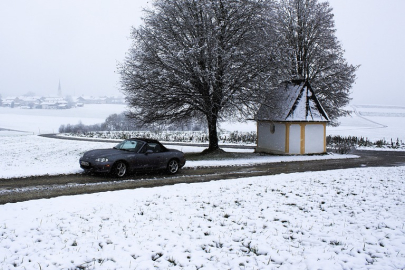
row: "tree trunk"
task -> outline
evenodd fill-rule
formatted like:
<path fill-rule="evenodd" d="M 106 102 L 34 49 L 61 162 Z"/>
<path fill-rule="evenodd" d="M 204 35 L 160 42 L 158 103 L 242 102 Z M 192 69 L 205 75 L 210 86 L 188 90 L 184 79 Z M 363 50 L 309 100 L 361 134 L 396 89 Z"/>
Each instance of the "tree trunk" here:
<path fill-rule="evenodd" d="M 211 115 L 207 117 L 208 124 L 209 138 L 209 146 L 207 150 L 208 152 L 212 152 L 217 150 L 219 149 L 217 127 L 217 119 L 218 119 L 217 115 Z"/>

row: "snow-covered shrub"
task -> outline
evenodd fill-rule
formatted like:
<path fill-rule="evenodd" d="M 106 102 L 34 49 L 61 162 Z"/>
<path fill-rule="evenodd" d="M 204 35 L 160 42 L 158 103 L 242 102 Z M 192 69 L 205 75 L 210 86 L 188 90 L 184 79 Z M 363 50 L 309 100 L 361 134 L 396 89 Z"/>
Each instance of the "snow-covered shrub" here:
<path fill-rule="evenodd" d="M 385 138 L 378 140 L 374 142 L 370 141 L 368 138 L 352 136 L 347 137 L 337 136 L 327 136 L 327 146 L 331 151 L 342 154 L 350 152 L 351 149 L 359 147 L 372 147 L 383 148 L 394 149 L 405 148 L 405 144 L 397 138 L 396 143 L 391 139 L 389 143 Z"/>
<path fill-rule="evenodd" d="M 87 132 L 67 133 L 63 134 L 66 136 L 81 137 L 93 138 L 108 139 L 114 139 L 121 140 L 131 138 L 147 138 L 154 139 L 165 142 L 176 142 L 199 143 L 209 143 L 208 133 L 201 131 L 89 131 Z M 219 139 L 222 143 L 237 144 L 256 144 L 256 132 L 219 132 Z"/>

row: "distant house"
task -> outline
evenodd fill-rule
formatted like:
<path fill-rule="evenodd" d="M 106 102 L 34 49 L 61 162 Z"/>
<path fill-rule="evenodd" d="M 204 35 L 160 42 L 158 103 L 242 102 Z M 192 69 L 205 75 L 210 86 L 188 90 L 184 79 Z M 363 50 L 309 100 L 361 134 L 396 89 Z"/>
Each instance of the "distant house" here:
<path fill-rule="evenodd" d="M 107 103 L 107 99 L 106 97 L 102 97 L 84 96 L 79 96 L 76 101 L 77 103 L 90 104 L 105 104 Z"/>
<path fill-rule="evenodd" d="M 125 98 L 123 97 L 117 97 L 113 96 L 111 97 L 107 97 L 106 102 L 106 103 L 111 104 L 124 104 L 125 102 Z"/>
<path fill-rule="evenodd" d="M 20 102 L 19 98 L 17 97 L 7 97 L 2 100 L 2 106 L 7 107 L 12 107 L 19 106 Z"/>
<path fill-rule="evenodd" d="M 22 107 L 29 108 L 33 108 L 37 107 L 40 103 L 41 97 L 37 96 L 20 96 L 19 98 L 20 102 L 20 106 Z"/>
<path fill-rule="evenodd" d="M 326 152 L 326 125 L 329 121 L 328 116 L 319 102 L 309 82 L 302 80 L 294 80 L 283 83 L 276 92 L 276 97 L 271 99 L 261 106 L 256 116 L 257 126 L 257 145 L 256 152 L 293 155 L 298 154 L 317 154 Z"/>
<path fill-rule="evenodd" d="M 44 97 L 43 99 L 42 97 L 41 103 L 42 109 L 66 109 L 67 107 L 67 102 L 64 98 L 58 97 Z"/>

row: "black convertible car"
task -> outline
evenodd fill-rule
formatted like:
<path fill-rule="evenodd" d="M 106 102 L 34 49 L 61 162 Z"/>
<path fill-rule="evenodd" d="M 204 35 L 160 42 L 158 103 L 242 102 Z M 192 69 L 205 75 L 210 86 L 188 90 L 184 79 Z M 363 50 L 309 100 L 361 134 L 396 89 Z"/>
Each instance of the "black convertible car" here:
<path fill-rule="evenodd" d="M 183 152 L 176 150 L 168 149 L 156 140 L 135 138 L 131 139 L 125 140 L 111 149 L 99 149 L 86 152 L 84 154 L 79 160 L 81 168 L 89 172 L 106 173 L 110 173 L 121 178 L 128 173 L 133 172 L 147 170 L 167 170 L 168 173 L 173 174 L 177 173 L 180 168 L 184 166 L 186 161 Z"/>

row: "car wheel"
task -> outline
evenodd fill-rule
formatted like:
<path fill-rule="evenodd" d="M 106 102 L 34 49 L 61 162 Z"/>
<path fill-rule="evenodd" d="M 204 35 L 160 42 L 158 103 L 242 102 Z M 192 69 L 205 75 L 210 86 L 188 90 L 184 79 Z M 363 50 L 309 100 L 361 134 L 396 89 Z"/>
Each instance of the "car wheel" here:
<path fill-rule="evenodd" d="M 174 174 L 178 172 L 179 168 L 179 164 L 177 160 L 175 159 L 171 159 L 173 160 L 170 160 L 167 167 L 167 171 L 171 174 Z"/>
<path fill-rule="evenodd" d="M 127 171 L 127 166 L 125 162 L 119 161 L 114 166 L 112 172 L 112 174 L 118 177 L 124 177 Z"/>

